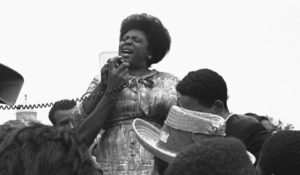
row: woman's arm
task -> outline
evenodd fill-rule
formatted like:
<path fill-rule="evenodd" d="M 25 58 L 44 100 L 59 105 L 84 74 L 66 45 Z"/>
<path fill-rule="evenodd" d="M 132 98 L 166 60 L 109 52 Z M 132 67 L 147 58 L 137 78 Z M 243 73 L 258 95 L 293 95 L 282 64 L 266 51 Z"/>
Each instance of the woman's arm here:
<path fill-rule="evenodd" d="M 124 88 L 122 88 L 129 76 L 128 72 L 128 68 L 129 64 L 127 63 L 123 63 L 117 67 L 115 63 L 116 60 L 110 60 L 109 63 L 109 67 L 107 81 L 107 88 L 104 94 L 101 99 L 96 106 L 84 121 L 76 128 L 75 128 L 78 135 L 88 147 L 93 143 L 94 139 L 103 127 L 105 122 L 109 116 L 114 107 L 115 102 L 120 92 Z"/>
<path fill-rule="evenodd" d="M 106 120 L 109 116 L 114 106 L 114 104 L 115 100 L 118 95 L 117 93 L 115 93 L 108 95 L 104 94 L 102 98 L 96 106 L 95 108 L 88 116 L 79 126 L 75 128 L 77 133 L 77 134 L 87 146 L 90 146 L 93 142 L 94 139 L 103 127 Z"/>
<path fill-rule="evenodd" d="M 106 87 L 100 82 L 88 97 L 84 97 L 84 99 L 81 105 L 82 105 L 82 109 L 85 114 L 88 115 L 91 113 L 96 106 L 97 104 L 101 99 L 105 91 Z"/>
<path fill-rule="evenodd" d="M 107 87 L 108 69 L 109 69 L 108 64 L 105 64 L 101 69 L 101 80 L 99 84 L 96 84 L 96 89 L 95 87 L 91 94 L 91 95 L 84 100 L 82 104 L 82 108 L 85 114 L 90 114 L 96 106 L 99 101 L 101 100 L 102 96 L 105 91 Z"/>
<path fill-rule="evenodd" d="M 90 84 L 85 94 L 81 97 L 82 101 L 82 102 L 75 106 L 74 109 L 75 113 L 72 114 L 74 120 L 73 122 L 75 126 L 77 126 L 84 121 L 93 110 L 101 99 L 107 87 L 107 85 L 108 65 L 107 64 L 102 67 L 101 72 L 101 78 L 99 81 L 99 75 L 95 76 L 93 80 Z"/>

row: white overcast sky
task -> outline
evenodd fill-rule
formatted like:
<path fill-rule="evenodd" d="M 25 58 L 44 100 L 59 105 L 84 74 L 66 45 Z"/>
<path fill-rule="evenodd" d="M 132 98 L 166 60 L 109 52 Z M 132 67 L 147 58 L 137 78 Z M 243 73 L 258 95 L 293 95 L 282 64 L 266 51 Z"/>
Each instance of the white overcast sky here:
<path fill-rule="evenodd" d="M 227 82 L 229 93 L 228 105 L 231 112 L 238 113 L 252 112 L 263 115 L 268 115 L 282 120 L 288 123 L 293 123 L 296 127 L 300 128 L 299 102 L 300 98 L 300 71 L 299 67 L 300 45 L 300 2 L 296 0 L 254 0 L 250 1 L 238 0 L 197 0 L 193 1 L 155 0 L 148 1 L 138 0 L 118 0 L 103 1 L 97 0 L 53 0 L 49 1 L 39 0 L 7 0 L 0 3 L 0 62 L 13 68 L 24 76 L 25 82 L 17 102 L 18 105 L 24 101 L 24 94 L 28 94 L 28 101 L 34 104 L 80 97 L 85 91 L 90 81 L 99 71 L 99 53 L 105 51 L 112 51 L 117 50 L 120 25 L 124 18 L 133 13 L 148 13 L 158 17 L 168 29 L 172 38 L 171 50 L 161 63 L 152 67 L 158 70 L 169 72 L 181 78 L 190 71 L 202 68 L 210 68 L 221 74 Z M 15 111 L 6 111 L 0 110 L 0 124 L 15 117 Z M 49 108 L 38 110 L 38 120 L 49 125 L 48 114 Z"/>

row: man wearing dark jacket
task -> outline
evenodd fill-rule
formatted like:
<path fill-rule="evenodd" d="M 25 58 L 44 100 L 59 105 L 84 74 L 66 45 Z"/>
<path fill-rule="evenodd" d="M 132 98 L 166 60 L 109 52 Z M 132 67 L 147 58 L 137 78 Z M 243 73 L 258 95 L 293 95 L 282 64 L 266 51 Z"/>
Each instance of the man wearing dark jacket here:
<path fill-rule="evenodd" d="M 179 98 L 179 105 L 187 109 L 202 112 L 215 114 L 221 116 L 226 119 L 226 123 L 225 130 L 226 136 L 232 136 L 237 138 L 241 140 L 246 146 L 248 151 L 255 155 L 257 161 L 259 154 L 260 150 L 265 140 L 270 136 L 270 132 L 265 129 L 262 124 L 252 117 L 248 116 L 231 113 L 228 108 L 227 103 L 228 94 L 227 93 L 227 86 L 225 81 L 221 75 L 214 71 L 209 69 L 200 69 L 198 70 L 189 72 L 177 85 L 176 88 L 180 95 Z"/>

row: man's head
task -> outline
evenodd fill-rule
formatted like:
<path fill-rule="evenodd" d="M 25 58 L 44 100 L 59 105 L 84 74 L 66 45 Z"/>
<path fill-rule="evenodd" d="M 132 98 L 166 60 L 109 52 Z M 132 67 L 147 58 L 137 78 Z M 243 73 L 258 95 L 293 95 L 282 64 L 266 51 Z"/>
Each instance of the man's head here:
<path fill-rule="evenodd" d="M 266 140 L 270 137 L 271 133 L 260 123 L 255 119 L 251 117 L 249 117 L 242 115 L 232 115 L 226 122 L 225 133 L 226 131 L 226 136 L 233 137 L 240 139 L 245 145 L 246 146 L 248 151 L 249 151 L 255 156 L 256 160 L 258 160 L 262 146 Z"/>
<path fill-rule="evenodd" d="M 91 175 L 95 175 L 99 172 L 96 168 L 88 153 L 87 148 L 76 136 L 76 134 L 69 130 L 64 130 L 63 128 L 59 128 L 38 124 L 13 131 L 6 137 L 0 145 L 0 174 L 13 175 L 13 174 L 24 175 L 60 175 L 71 174 L 84 175 L 86 174 Z"/>
<path fill-rule="evenodd" d="M 299 174 L 300 170 L 300 131 L 285 130 L 274 134 L 265 142 L 261 150 L 261 152 L 257 167 L 259 175 L 292 175 Z"/>
<path fill-rule="evenodd" d="M 10 120 L 4 123 L 5 124 L 0 125 L 0 144 L 8 134 L 17 129 L 23 128 L 27 126 L 22 122 L 18 120 Z"/>
<path fill-rule="evenodd" d="M 267 130 L 272 131 L 276 128 L 274 126 L 273 124 L 267 116 L 264 116 L 258 115 L 254 113 L 247 113 L 244 115 L 250 116 L 254 118 L 264 126 Z"/>
<path fill-rule="evenodd" d="M 211 113 L 223 116 L 221 113 L 228 112 L 227 101 L 228 94 L 227 93 L 227 88 L 226 83 L 222 77 L 216 72 L 212 70 L 208 69 L 198 69 L 200 70 L 190 72 L 177 84 L 176 89 L 180 94 L 179 100 L 179 104 L 184 108 L 196 111 L 203 112 Z"/>
<path fill-rule="evenodd" d="M 195 174 L 208 175 L 255 175 L 256 173 L 255 169 L 250 160 L 247 153 L 246 154 L 246 149 L 243 143 L 237 139 L 233 138 L 212 138 L 210 139 L 206 139 L 200 142 L 196 145 L 191 145 L 177 156 L 167 169 L 166 175 L 193 175 Z"/>
<path fill-rule="evenodd" d="M 69 100 L 66 99 L 62 100 L 55 102 L 49 113 L 49 119 L 55 127 L 56 126 L 60 126 L 73 128 L 72 117 L 72 112 L 73 108 L 76 104 L 77 103 L 73 100 Z"/>

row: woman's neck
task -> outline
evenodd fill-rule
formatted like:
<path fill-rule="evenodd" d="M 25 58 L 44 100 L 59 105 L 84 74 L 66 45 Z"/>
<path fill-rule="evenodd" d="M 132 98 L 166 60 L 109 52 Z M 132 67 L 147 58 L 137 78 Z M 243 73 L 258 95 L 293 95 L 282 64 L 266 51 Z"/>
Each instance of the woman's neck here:
<path fill-rule="evenodd" d="M 148 74 L 152 71 L 151 70 L 147 68 L 142 68 L 144 69 L 130 69 L 129 71 L 129 75 L 131 76 L 140 77 Z"/>

